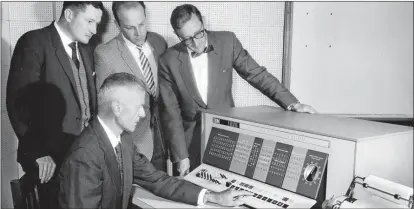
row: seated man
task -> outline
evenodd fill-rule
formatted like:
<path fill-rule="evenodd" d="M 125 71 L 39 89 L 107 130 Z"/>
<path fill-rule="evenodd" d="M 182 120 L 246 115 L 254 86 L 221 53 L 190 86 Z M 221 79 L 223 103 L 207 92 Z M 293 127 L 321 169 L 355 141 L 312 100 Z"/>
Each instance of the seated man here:
<path fill-rule="evenodd" d="M 137 152 L 132 141 L 128 134 L 121 134 L 125 131 L 133 132 L 138 121 L 145 116 L 143 106 L 145 102 L 145 91 L 142 82 L 133 75 L 126 73 L 115 73 L 105 79 L 98 93 L 98 114 L 76 140 L 71 147 L 59 173 L 60 186 L 59 197 L 59 204 L 61 208 L 100 208 L 123 209 L 128 207 L 133 182 L 162 197 L 194 205 L 203 204 L 208 201 L 225 206 L 234 206 L 243 204 L 243 199 L 238 197 L 251 194 L 245 191 L 226 190 L 220 193 L 210 192 L 198 186 L 184 180 L 169 176 L 164 172 L 156 169 L 145 156 Z"/>

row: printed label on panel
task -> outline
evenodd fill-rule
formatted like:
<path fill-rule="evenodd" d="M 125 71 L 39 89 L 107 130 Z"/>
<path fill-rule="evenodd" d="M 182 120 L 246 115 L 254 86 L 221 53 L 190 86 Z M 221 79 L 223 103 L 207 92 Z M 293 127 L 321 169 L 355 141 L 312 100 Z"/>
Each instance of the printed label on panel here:
<path fill-rule="evenodd" d="M 254 137 L 242 134 L 240 134 L 234 153 L 232 161 L 230 167 L 230 171 L 237 173 L 241 175 L 244 175 L 245 173 L 248 161 L 252 148 L 254 141 Z"/>
<path fill-rule="evenodd" d="M 204 156 L 204 162 L 213 166 L 227 170 L 229 169 L 238 138 L 239 134 L 237 133 L 213 127 L 211 131 L 206 149 Z"/>
<path fill-rule="evenodd" d="M 303 165 L 306 157 L 307 151 L 307 149 L 295 146 L 296 147 L 293 147 L 292 153 L 290 158 L 284 181 L 283 180 L 282 188 L 295 192 L 296 192 L 297 187 L 299 180 L 301 176 Z"/>
<path fill-rule="evenodd" d="M 312 150 L 308 150 L 308 152 L 304 164 L 302 171 L 301 177 L 296 192 L 305 196 L 316 199 L 319 189 L 319 188 L 325 167 L 327 162 L 328 154 Z"/>
<path fill-rule="evenodd" d="M 256 137 L 253 144 L 251 152 L 249 158 L 248 163 L 245 174 L 246 177 L 251 178 L 253 177 L 254 171 L 255 170 L 259 155 L 263 143 L 263 139 Z"/>
<path fill-rule="evenodd" d="M 274 151 L 269 171 L 266 181 L 266 183 L 268 183 L 275 186 L 280 187 L 282 186 L 283 181 L 286 171 L 291 153 L 293 148 L 292 145 L 285 144 L 278 142 L 277 141 Z"/>
<path fill-rule="evenodd" d="M 272 160 L 273 153 L 275 148 L 276 142 L 269 140 L 264 140 L 256 167 L 253 178 L 260 181 L 265 182 L 268 174 L 270 164 Z"/>

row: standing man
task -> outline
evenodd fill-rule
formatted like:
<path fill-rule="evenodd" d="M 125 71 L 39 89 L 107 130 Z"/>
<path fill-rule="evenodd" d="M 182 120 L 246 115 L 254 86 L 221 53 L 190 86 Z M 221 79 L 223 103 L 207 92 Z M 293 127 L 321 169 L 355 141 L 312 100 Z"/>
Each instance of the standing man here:
<path fill-rule="evenodd" d="M 177 7 L 173 10 L 170 21 L 171 25 L 181 42 L 170 48 L 164 53 L 160 60 L 159 71 L 161 103 L 160 101 L 161 122 L 164 134 L 168 136 L 171 158 L 181 176 L 186 174 L 200 164 L 201 122 L 201 114 L 199 110 L 222 107 L 234 107 L 232 91 L 232 73 L 234 68 L 240 76 L 272 100 L 287 110 L 314 113 L 315 111 L 312 107 L 302 104 L 272 75 L 264 67 L 259 65 L 242 46 L 234 33 L 222 31 L 207 31 L 204 26 L 201 13 L 194 5 L 186 4 Z"/>
<path fill-rule="evenodd" d="M 166 50 L 167 46 L 166 42 L 159 34 L 151 32 L 147 32 L 146 10 L 145 5 L 141 0 L 137 2 L 113 2 L 112 9 L 115 19 L 120 30 L 120 34 L 105 44 L 95 50 L 95 61 L 97 77 L 97 87 L 99 88 L 105 78 L 114 73 L 119 72 L 125 72 L 133 74 L 145 83 L 147 92 L 144 108 L 146 115 L 139 123 L 135 131 L 131 133 L 134 142 L 137 146 L 139 152 L 143 153 L 158 169 L 166 171 L 166 162 L 165 147 L 163 138 L 159 128 L 158 101 L 159 96 L 158 83 L 158 61 L 161 54 Z"/>
<path fill-rule="evenodd" d="M 88 124 L 90 119 L 94 116 L 96 108 L 96 91 L 94 79 L 93 51 L 88 44 L 91 37 L 95 34 L 103 12 L 103 4 L 99 2 L 64 2 L 61 15 L 59 20 L 44 28 L 27 32 L 18 40 L 12 57 L 7 86 L 6 104 L 9 117 L 13 128 L 19 140 L 17 159 L 26 173 L 38 175 L 40 180 L 39 193 L 41 208 L 57 208 L 57 185 L 54 174 L 59 168 L 67 151 L 74 139 Z"/>
<path fill-rule="evenodd" d="M 243 204 L 243 198 L 238 198 L 252 193 L 245 191 L 238 191 L 229 189 L 219 193 L 209 191 L 187 181 L 168 176 L 165 172 L 156 169 L 145 156 L 138 152 L 129 135 L 122 132 L 133 132 L 140 119 L 145 117 L 144 107 L 145 103 L 146 91 L 142 81 L 138 80 L 134 75 L 127 73 L 116 73 L 110 75 L 103 83 L 98 92 L 98 114 L 77 140 L 73 144 L 59 174 L 60 185 L 59 200 L 59 208 L 90 209 L 106 208 L 111 209 L 123 209 L 127 208 L 133 189 L 131 184 L 135 183 L 164 198 L 195 205 L 211 202 L 226 206 L 234 206 Z"/>

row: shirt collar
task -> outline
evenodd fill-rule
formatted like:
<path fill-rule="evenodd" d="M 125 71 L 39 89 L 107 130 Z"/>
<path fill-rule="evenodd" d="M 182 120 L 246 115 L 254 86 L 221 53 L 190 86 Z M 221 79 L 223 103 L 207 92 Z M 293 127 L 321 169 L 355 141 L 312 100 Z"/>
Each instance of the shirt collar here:
<path fill-rule="evenodd" d="M 69 44 L 73 42 L 73 40 L 63 32 L 59 25 L 58 25 L 56 21 L 54 21 L 54 25 L 61 39 L 64 46 L 68 46 Z M 77 41 L 76 44 L 77 46 Z"/>
<path fill-rule="evenodd" d="M 114 149 L 118 144 L 120 141 L 120 136 L 116 136 L 108 126 L 107 128 L 107 125 L 101 120 L 99 116 L 97 116 L 99 122 L 102 126 L 110 141 L 112 146 L 113 146 Z"/>
<path fill-rule="evenodd" d="M 121 33 L 122 34 L 122 38 L 123 38 L 126 44 L 129 48 L 136 48 L 137 46 L 137 45 L 133 43 L 129 40 Z M 147 39 L 142 46 L 142 48 L 146 47 L 147 43 Z"/>

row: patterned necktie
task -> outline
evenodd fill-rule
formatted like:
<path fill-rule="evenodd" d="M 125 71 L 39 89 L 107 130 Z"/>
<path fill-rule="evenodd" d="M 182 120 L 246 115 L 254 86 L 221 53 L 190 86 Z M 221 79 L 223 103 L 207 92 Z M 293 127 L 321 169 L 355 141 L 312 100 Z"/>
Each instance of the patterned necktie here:
<path fill-rule="evenodd" d="M 158 95 L 157 94 L 156 88 L 153 75 L 149 62 L 147 58 L 143 52 L 141 47 L 139 46 L 137 46 L 137 47 L 139 54 L 139 58 L 146 83 L 151 94 L 152 94 L 156 99 Z"/>
<path fill-rule="evenodd" d="M 80 66 L 80 63 L 77 57 L 76 42 L 71 42 L 69 45 L 69 46 L 72 50 L 72 59 L 77 68 L 78 70 Z"/>
<path fill-rule="evenodd" d="M 213 47 L 212 45 L 208 45 L 208 47 L 207 45 L 201 53 L 193 52 L 195 51 L 191 52 L 192 59 L 193 58 L 195 58 L 199 56 L 204 53 L 209 53 L 207 52 L 213 51 Z"/>
<path fill-rule="evenodd" d="M 120 175 L 121 183 L 121 191 L 123 191 L 123 176 L 124 178 L 123 171 L 123 161 L 122 157 L 121 142 L 119 142 L 117 146 L 115 148 L 116 156 L 118 164 L 119 171 Z"/>

